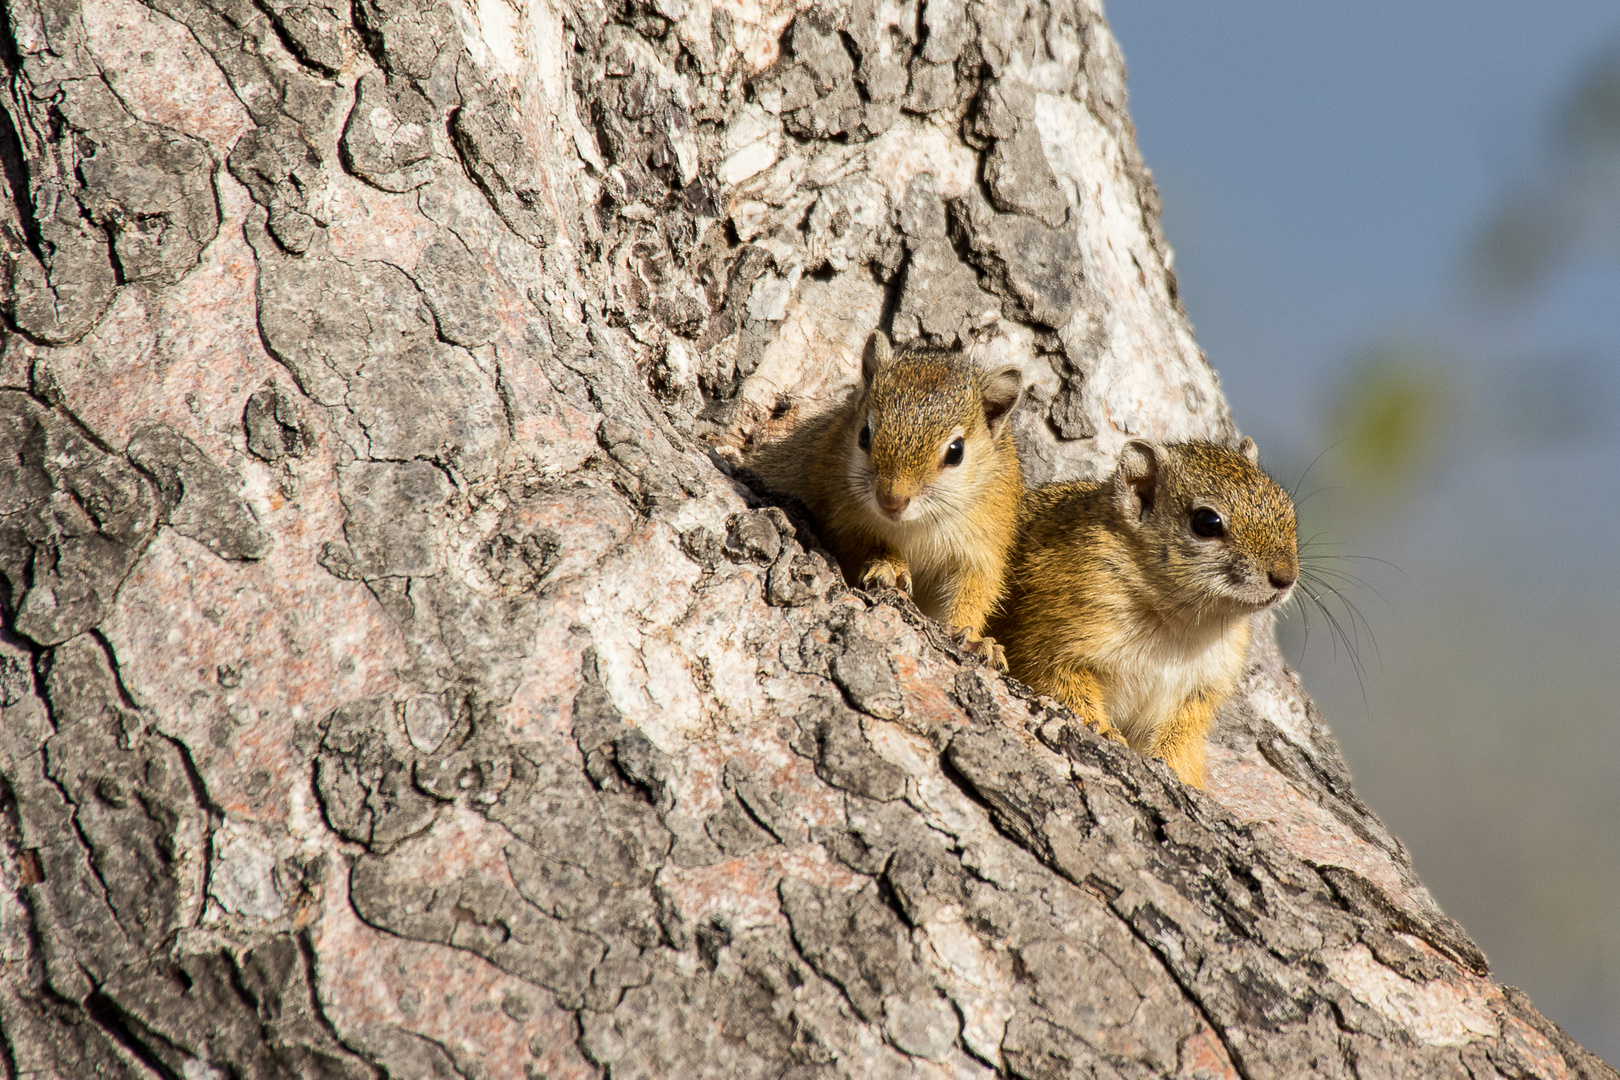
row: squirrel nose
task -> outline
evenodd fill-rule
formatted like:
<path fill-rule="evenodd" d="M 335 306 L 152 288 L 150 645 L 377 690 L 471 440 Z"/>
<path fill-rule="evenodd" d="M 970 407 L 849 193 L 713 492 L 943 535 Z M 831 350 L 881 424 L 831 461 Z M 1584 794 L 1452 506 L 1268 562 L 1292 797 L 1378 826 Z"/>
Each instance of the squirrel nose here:
<path fill-rule="evenodd" d="M 1284 571 L 1280 573 L 1276 571 L 1269 571 L 1268 576 L 1270 584 L 1279 591 L 1287 588 L 1294 584 L 1297 578 L 1297 572 L 1289 571 Z"/>
<path fill-rule="evenodd" d="M 888 493 L 880 493 L 875 497 L 881 509 L 892 515 L 897 515 L 904 511 L 911 501 L 909 497 Z"/>

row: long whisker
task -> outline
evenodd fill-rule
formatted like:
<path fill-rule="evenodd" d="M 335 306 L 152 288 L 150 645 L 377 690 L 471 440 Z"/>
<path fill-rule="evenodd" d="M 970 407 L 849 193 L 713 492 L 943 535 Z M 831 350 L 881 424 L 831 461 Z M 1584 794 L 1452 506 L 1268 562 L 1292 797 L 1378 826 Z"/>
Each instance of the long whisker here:
<path fill-rule="evenodd" d="M 1320 533 L 1313 536 L 1300 544 L 1301 558 L 1338 560 L 1379 563 L 1405 576 L 1409 576 L 1398 564 L 1374 556 L 1317 551 L 1316 548 L 1327 545 L 1332 542 L 1319 540 Z M 1341 544 L 1335 544 L 1331 546 L 1344 546 Z"/>
<path fill-rule="evenodd" d="M 1328 492 L 1339 492 L 1353 490 L 1350 485 L 1331 485 L 1317 488 L 1303 497 L 1293 499 L 1296 510 L 1313 498 L 1320 494 Z"/>
<path fill-rule="evenodd" d="M 1292 618 L 1296 608 L 1299 613 L 1303 627 L 1303 634 L 1300 644 L 1300 657 L 1304 656 L 1309 645 L 1311 627 L 1309 615 L 1309 607 L 1302 603 L 1296 604 L 1285 604 L 1277 609 L 1279 618 Z"/>
<path fill-rule="evenodd" d="M 1337 564 L 1369 562 L 1389 568 L 1410 581 L 1409 575 L 1398 565 L 1388 560 L 1372 556 L 1326 552 L 1318 550 L 1327 544 L 1318 539 L 1319 534 L 1313 536 L 1300 545 L 1299 560 L 1302 572 L 1308 571 L 1325 584 L 1328 579 L 1346 585 L 1353 585 L 1371 592 L 1391 608 L 1395 607 L 1382 592 L 1366 580 Z"/>
<path fill-rule="evenodd" d="M 1313 579 L 1312 583 L 1330 592 L 1346 608 L 1346 618 L 1355 637 L 1355 648 L 1360 649 L 1361 635 L 1365 631 L 1367 641 L 1372 647 L 1375 656 L 1381 664 L 1382 658 L 1369 622 L 1354 604 L 1339 590 L 1330 584 L 1319 579 Z"/>
<path fill-rule="evenodd" d="M 1389 600 L 1379 589 L 1360 577 L 1337 568 L 1313 566 L 1308 564 L 1302 564 L 1302 573 L 1308 573 L 1315 580 L 1325 585 L 1330 581 L 1346 587 L 1354 587 L 1367 590 L 1380 599 L 1387 606 L 1393 609 L 1394 605 Z"/>
<path fill-rule="evenodd" d="M 1297 507 L 1300 500 L 1296 498 L 1298 490 L 1306 478 L 1324 456 L 1348 440 L 1342 439 L 1325 448 L 1320 452 L 1300 475 L 1289 490 L 1290 498 L 1294 500 Z"/>
<path fill-rule="evenodd" d="M 1330 628 L 1330 640 L 1334 641 L 1334 656 L 1338 656 L 1338 646 L 1342 644 L 1356 676 L 1364 708 L 1370 714 L 1370 706 L 1366 690 L 1366 668 L 1361 658 L 1359 646 L 1360 632 L 1364 629 L 1377 655 L 1377 645 L 1368 622 L 1342 592 L 1321 581 L 1302 574 L 1299 585 L 1305 595 L 1321 614 Z M 1313 585 L 1326 590 L 1346 608 L 1346 617 L 1343 621 L 1332 611 L 1321 594 Z"/>

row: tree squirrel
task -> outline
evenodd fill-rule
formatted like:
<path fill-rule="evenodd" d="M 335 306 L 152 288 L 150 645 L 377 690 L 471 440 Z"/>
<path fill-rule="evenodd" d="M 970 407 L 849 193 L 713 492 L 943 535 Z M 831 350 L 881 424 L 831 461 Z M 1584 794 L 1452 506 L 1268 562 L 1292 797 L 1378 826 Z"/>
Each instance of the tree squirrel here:
<path fill-rule="evenodd" d="M 1020 534 L 1008 575 L 1007 600 L 988 630 L 1004 646 L 1012 675 L 1061 701 L 1106 735 L 1166 761 L 1186 784 L 1204 787 L 1205 735 L 1242 672 L 1253 614 L 1286 600 L 1298 575 L 1296 516 L 1290 495 L 1260 468 L 1254 442 L 1246 437 L 1236 449 L 1203 442 L 1166 445 L 1145 441 L 1128 442 L 1110 481 L 1052 483 L 1028 494 L 1020 511 Z"/>
<path fill-rule="evenodd" d="M 863 588 L 895 587 L 910 592 L 924 614 L 964 631 L 966 646 L 1005 670 L 1001 647 L 979 636 L 1001 596 L 1006 562 L 1016 535 L 1018 506 L 1024 490 L 1021 467 L 1008 420 L 1024 389 L 1018 366 L 983 371 L 962 353 L 912 345 L 894 351 L 883 332 L 874 334 L 863 362 L 863 381 L 841 405 L 804 424 L 803 432 L 762 449 L 749 464 L 771 485 L 801 499 L 816 517 L 820 534 L 851 582 Z"/>

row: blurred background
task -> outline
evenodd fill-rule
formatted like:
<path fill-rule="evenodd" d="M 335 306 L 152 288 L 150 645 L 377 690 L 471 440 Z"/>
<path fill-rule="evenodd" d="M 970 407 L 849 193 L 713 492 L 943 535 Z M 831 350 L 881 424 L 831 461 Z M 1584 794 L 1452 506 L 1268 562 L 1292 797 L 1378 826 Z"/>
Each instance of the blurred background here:
<path fill-rule="evenodd" d="M 1497 979 L 1524 987 L 1541 1009 L 1608 1062 L 1620 1063 L 1620 371 L 1620 6 L 1612 0 L 1452 0 L 1303 4 L 1293 0 L 1112 0 L 1107 13 L 1128 61 L 1131 108 L 1143 154 L 1158 178 L 1185 305 L 1245 432 L 1256 437 L 1269 468 L 1297 491 L 1318 593 L 1332 617 L 1296 601 L 1282 636 L 1347 755 L 1361 795 L 1411 848 L 1420 876 L 1489 954 Z"/>

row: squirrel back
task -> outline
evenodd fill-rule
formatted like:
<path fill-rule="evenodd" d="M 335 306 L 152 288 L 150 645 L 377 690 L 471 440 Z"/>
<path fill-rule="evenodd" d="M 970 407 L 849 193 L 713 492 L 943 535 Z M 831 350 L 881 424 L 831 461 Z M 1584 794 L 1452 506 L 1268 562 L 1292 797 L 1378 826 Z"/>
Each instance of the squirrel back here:
<path fill-rule="evenodd" d="M 884 334 L 875 334 L 863 365 L 863 380 L 844 401 L 806 423 L 796 435 L 760 450 L 747 463 L 772 486 L 802 500 L 816 517 L 822 537 L 853 585 L 910 588 L 924 613 L 977 635 L 1000 595 L 1003 570 L 1015 534 L 1018 505 L 1023 492 L 1022 473 L 1008 419 L 1022 392 L 1022 376 L 1015 365 L 985 372 L 962 353 L 913 345 L 892 351 Z"/>
<path fill-rule="evenodd" d="M 1254 443 L 1246 438 L 1236 449 L 1209 443 L 1161 444 L 1137 440 L 1126 445 L 1114 476 L 1101 483 L 1070 482 L 1047 485 L 1025 497 L 1003 613 L 990 624 L 1016 677 L 1072 706 L 1083 718 L 1140 750 L 1164 758 L 1186 782 L 1202 787 L 1205 733 L 1242 673 L 1253 614 L 1286 600 L 1298 575 L 1296 519 L 1291 499 L 1258 465 Z"/>

